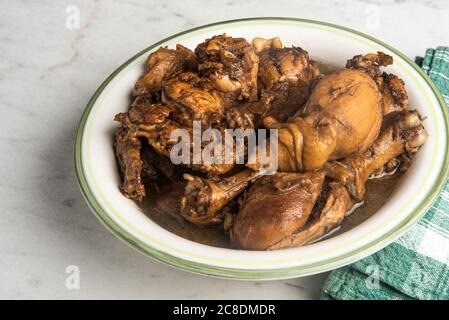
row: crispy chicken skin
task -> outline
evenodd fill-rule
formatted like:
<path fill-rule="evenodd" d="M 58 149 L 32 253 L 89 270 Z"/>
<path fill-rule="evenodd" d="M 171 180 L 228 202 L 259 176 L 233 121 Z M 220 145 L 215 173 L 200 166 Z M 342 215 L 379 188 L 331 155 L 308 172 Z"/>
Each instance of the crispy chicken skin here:
<path fill-rule="evenodd" d="M 392 64 L 394 59 L 390 56 L 382 52 L 378 52 L 377 54 L 371 53 L 364 55 L 356 55 L 351 59 L 347 61 L 346 68 L 352 69 L 356 69 L 364 72 L 374 79 L 382 75 L 382 71 L 381 71 L 380 67 L 384 67 Z"/>
<path fill-rule="evenodd" d="M 149 96 L 156 95 L 160 92 L 163 81 L 179 74 L 182 72 L 190 70 L 195 70 L 197 66 L 197 61 L 196 57 L 192 51 L 178 43 L 175 50 L 162 47 L 149 55 L 146 61 L 146 73 L 135 83 L 134 96 Z"/>
<path fill-rule="evenodd" d="M 391 113 L 396 112 L 405 111 L 409 104 L 407 92 L 405 88 L 405 83 L 399 78 L 396 75 L 392 74 L 383 73 L 382 77 L 377 78 L 376 81 L 379 87 L 382 94 L 382 105 L 383 115 L 386 116 Z"/>

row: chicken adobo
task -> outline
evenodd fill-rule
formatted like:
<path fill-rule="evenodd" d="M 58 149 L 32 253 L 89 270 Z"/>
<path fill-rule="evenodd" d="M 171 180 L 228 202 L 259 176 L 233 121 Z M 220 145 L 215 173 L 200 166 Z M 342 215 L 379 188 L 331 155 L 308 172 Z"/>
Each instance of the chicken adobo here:
<path fill-rule="evenodd" d="M 357 55 L 348 60 L 346 67 L 322 74 L 318 65 L 303 48 L 284 46 L 279 38 L 268 39 L 256 38 L 251 41 L 222 34 L 207 39 L 192 50 L 178 44 L 175 49 L 160 48 L 147 57 L 145 73 L 137 80 L 128 112 L 117 114 L 115 118 L 120 124 L 115 134 L 114 148 L 122 181 L 120 188 L 124 196 L 139 203 L 165 197 L 170 189 L 177 190 L 170 203 L 170 216 L 187 228 L 209 235 L 214 229 L 229 240 L 230 247 L 251 250 L 271 250 L 297 247 L 319 241 L 341 226 L 349 214 L 356 215 L 358 206 L 367 198 L 367 185 L 379 178 L 387 176 L 394 179 L 411 165 L 412 157 L 426 141 L 427 133 L 422 124 L 424 118 L 415 110 L 410 110 L 405 83 L 395 75 L 381 70 L 393 63 L 393 57 L 381 52 Z M 244 144 L 227 145 L 228 130 L 244 134 Z M 273 165 L 277 170 L 269 174 L 263 169 Z M 254 134 L 254 141 L 250 136 L 251 129 L 268 135 Z M 179 148 L 178 143 L 184 139 L 185 143 Z M 229 158 L 233 161 L 214 161 Z"/>

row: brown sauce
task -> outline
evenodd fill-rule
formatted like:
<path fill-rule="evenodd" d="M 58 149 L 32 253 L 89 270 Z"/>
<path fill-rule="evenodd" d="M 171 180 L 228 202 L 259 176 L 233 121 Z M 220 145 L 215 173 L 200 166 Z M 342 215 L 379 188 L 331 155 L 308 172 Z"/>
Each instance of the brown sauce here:
<path fill-rule="evenodd" d="M 173 182 L 161 187 L 159 191 L 146 196 L 140 207 L 148 217 L 165 229 L 179 236 L 192 241 L 212 246 L 219 247 L 231 248 L 231 244 L 228 237 L 222 229 L 220 225 L 208 226 L 198 226 L 184 220 L 179 214 L 179 207 L 180 199 L 183 193 L 185 184 L 181 182 Z M 389 198 L 393 192 L 400 179 L 400 173 L 377 179 L 369 180 L 366 184 L 367 191 L 365 195 L 364 204 L 356 209 L 352 214 L 346 217 L 339 229 L 329 236 L 332 237 L 347 231 L 355 227 L 363 222 L 376 213 Z"/>

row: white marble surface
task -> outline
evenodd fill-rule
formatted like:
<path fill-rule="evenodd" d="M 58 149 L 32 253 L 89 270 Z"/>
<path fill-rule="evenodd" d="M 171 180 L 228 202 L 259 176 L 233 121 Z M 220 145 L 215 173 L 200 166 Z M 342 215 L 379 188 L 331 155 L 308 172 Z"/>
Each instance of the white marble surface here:
<path fill-rule="evenodd" d="M 99 84 L 120 64 L 137 51 L 162 38 L 185 29 L 214 21 L 253 16 L 292 16 L 323 20 L 345 25 L 373 35 L 393 45 L 412 57 L 423 53 L 426 48 L 449 43 L 449 3 L 445 1 L 390 0 L 342 1 L 269 1 L 253 0 L 187 1 L 153 1 L 126 0 L 115 3 L 111 1 L 4 1 L 0 2 L 0 151 L 1 156 L 0 177 L 0 298 L 163 298 L 204 298 L 221 299 L 244 298 L 285 299 L 318 298 L 326 274 L 285 281 L 257 282 L 240 282 L 208 278 L 179 271 L 148 259 L 115 239 L 92 215 L 81 197 L 74 178 L 73 147 L 75 130 L 83 108 Z M 66 16 L 65 9 L 70 3 L 79 6 L 81 19 L 79 30 L 68 30 L 65 25 Z M 65 271 L 68 265 L 79 265 L 81 280 L 79 290 L 68 290 L 65 285 L 66 276 Z"/>

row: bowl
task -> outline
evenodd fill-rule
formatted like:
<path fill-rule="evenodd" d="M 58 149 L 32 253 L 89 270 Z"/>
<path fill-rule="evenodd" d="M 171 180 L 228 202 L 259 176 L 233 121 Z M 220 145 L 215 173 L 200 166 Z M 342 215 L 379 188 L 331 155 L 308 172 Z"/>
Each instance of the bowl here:
<path fill-rule="evenodd" d="M 424 214 L 436 198 L 448 176 L 448 113 L 444 101 L 435 86 L 414 62 L 394 48 L 368 35 L 340 26 L 318 21 L 290 18 L 252 18 L 219 22 L 191 29 L 166 38 L 148 47 L 135 55 L 119 67 L 102 83 L 89 102 L 81 118 L 76 136 L 75 151 L 76 174 L 82 194 L 93 212 L 110 231 L 130 246 L 149 256 L 174 267 L 205 275 L 227 278 L 256 280 L 290 278 L 309 275 L 326 271 L 354 262 L 375 252 L 386 246 L 403 234 Z M 286 46 L 299 46 L 307 50 L 313 59 L 332 65 L 344 67 L 346 60 L 357 54 L 382 51 L 394 57 L 394 64 L 385 69 L 404 79 L 408 90 L 411 108 L 415 108 L 427 118 L 424 124 L 429 133 L 429 140 L 416 155 L 411 167 L 402 178 L 394 192 L 375 214 L 359 225 L 337 236 L 303 247 L 273 251 L 251 251 L 228 249 L 209 246 L 190 241 L 169 232 L 148 218 L 136 204 L 122 195 L 118 187 L 120 181 L 112 145 L 113 133 L 118 125 L 113 120 L 115 114 L 128 110 L 130 93 L 135 82 L 141 74 L 147 55 L 161 46 L 174 47 L 178 42 L 191 49 L 210 36 L 223 33 L 251 40 L 254 36 L 268 38 L 279 36 Z"/>

